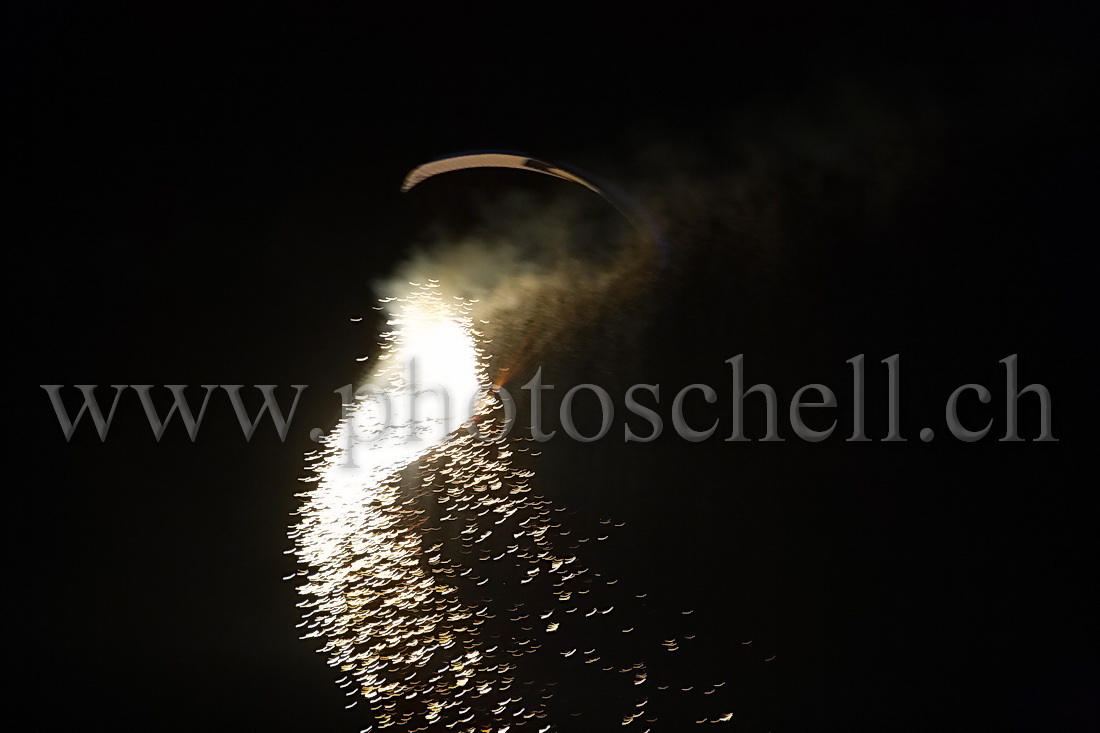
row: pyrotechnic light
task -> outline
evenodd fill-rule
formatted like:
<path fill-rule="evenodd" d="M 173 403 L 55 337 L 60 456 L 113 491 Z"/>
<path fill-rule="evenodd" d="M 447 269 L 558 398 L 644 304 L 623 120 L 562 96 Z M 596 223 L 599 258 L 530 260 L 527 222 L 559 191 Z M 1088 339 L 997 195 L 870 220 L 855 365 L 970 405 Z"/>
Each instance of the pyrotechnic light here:
<path fill-rule="evenodd" d="M 490 731 L 556 729 L 547 718 L 546 687 L 518 677 L 518 660 L 545 646 L 587 664 L 601 659 L 595 648 L 581 652 L 565 638 L 556 647 L 548 644 L 588 618 L 612 611 L 581 601 L 594 583 L 606 583 L 556 547 L 562 534 L 555 507 L 530 493 L 529 471 L 515 467 L 510 459 L 522 439 L 492 440 L 494 417 L 504 410 L 488 398 L 471 410 L 469 399 L 452 401 L 468 408 L 447 414 L 443 401 L 422 395 L 425 429 L 413 432 L 411 390 L 430 384 L 444 385 L 456 396 L 474 395 L 486 379 L 485 359 L 471 316 L 472 301 L 444 297 L 432 281 L 397 302 L 370 385 L 390 396 L 389 430 L 377 401 L 362 397 L 321 450 L 311 454 L 312 489 L 301 495 L 300 520 L 291 533 L 305 582 L 301 585 L 304 637 L 321 639 L 329 664 L 343 673 L 339 681 L 351 698 L 368 700 L 381 727 L 399 725 L 408 730 Z M 641 686 L 647 679 L 646 664 L 637 662 L 616 670 Z M 470 431 L 447 429 L 475 416 L 481 420 L 481 437 Z M 486 623 L 504 624 L 503 611 L 512 632 L 494 637 L 486 632 Z M 346 453 L 353 433 L 375 436 L 371 440 L 351 441 L 352 466 Z M 420 372 L 415 385 L 408 378 L 406 368 L 414 360 Z M 623 718 L 624 726 L 641 718 L 637 709 Z"/>

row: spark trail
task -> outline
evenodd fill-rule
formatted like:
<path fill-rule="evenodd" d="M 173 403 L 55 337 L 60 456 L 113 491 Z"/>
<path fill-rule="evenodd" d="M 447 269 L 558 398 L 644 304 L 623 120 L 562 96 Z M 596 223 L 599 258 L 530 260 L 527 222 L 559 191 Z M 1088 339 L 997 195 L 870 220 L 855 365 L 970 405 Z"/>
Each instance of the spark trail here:
<path fill-rule="evenodd" d="M 524 658 L 543 659 L 536 666 L 545 671 L 548 662 L 587 664 L 625 678 L 636 688 L 621 724 L 655 722 L 643 685 L 648 679 L 646 663 L 575 642 L 593 636 L 579 627 L 606 624 L 614 605 L 599 591 L 610 582 L 583 566 L 574 551 L 585 538 L 563 546 L 562 509 L 531 493 L 530 471 L 514 465 L 514 452 L 526 450 L 525 439 L 502 436 L 504 406 L 483 389 L 489 359 L 472 315 L 475 301 L 444 296 L 433 280 L 389 304 L 394 313 L 367 394 L 361 395 L 322 449 L 310 455 L 312 489 L 303 493 L 298 525 L 291 531 L 301 569 L 305 637 L 323 640 L 320 651 L 342 675 L 339 681 L 353 701 L 367 700 L 380 727 L 398 726 L 405 731 L 458 731 L 557 730 L 550 707 L 552 682 L 539 681 L 525 669 Z M 446 391 L 414 398 L 414 390 L 441 385 Z M 430 398 L 423 420 L 417 420 L 412 406 Z M 415 384 L 408 376 L 415 365 Z"/>

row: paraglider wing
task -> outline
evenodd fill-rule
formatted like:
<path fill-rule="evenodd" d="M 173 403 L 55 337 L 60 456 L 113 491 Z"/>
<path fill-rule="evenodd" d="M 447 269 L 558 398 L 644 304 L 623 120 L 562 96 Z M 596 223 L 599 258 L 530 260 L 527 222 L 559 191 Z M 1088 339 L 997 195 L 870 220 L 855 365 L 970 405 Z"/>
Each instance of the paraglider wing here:
<path fill-rule="evenodd" d="M 598 185 L 591 180 L 591 176 L 586 177 L 557 165 L 524 155 L 497 152 L 460 154 L 439 159 L 418 166 L 407 174 L 401 188 L 404 193 L 427 179 L 443 173 L 475 168 L 509 168 L 539 173 L 579 184 L 598 194 L 614 207 L 639 230 L 643 232 L 656 247 L 663 267 L 667 252 L 667 245 L 663 237 L 648 215 L 637 203 L 608 183 L 602 182 Z"/>
<path fill-rule="evenodd" d="M 443 173 L 465 169 L 491 167 L 527 170 L 553 176 L 580 184 L 608 199 L 604 191 L 582 177 L 552 164 L 522 155 L 499 153 L 480 153 L 448 157 L 426 163 L 415 168 L 405 178 L 401 190 L 407 191 L 428 178 Z"/>

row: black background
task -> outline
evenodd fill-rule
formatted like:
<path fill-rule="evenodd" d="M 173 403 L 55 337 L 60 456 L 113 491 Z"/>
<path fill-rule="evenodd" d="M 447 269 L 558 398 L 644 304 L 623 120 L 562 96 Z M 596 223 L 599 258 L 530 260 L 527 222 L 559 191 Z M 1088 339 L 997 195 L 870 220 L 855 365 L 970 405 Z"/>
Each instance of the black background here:
<path fill-rule="evenodd" d="M 746 268 L 738 230 L 696 231 L 654 301 L 630 377 L 663 384 L 664 403 L 689 382 L 713 384 L 728 405 L 728 357 L 745 353 L 749 384 L 767 380 L 785 405 L 799 385 L 822 381 L 839 394 L 838 433 L 819 445 L 797 441 L 781 418 L 786 443 L 725 443 L 729 422 L 703 444 L 550 443 L 536 485 L 579 507 L 628 519 L 617 560 L 623 572 L 699 609 L 713 647 L 706 663 L 733 680 L 735 723 L 741 730 L 1087 730 L 1097 726 L 1092 496 L 1096 156 L 1085 111 L 1096 82 L 1088 20 L 1073 9 L 954 3 L 824 7 L 752 3 L 714 9 L 591 7 L 578 14 L 547 7 L 411 6 L 402 14 L 278 5 L 248 12 L 192 3 L 151 7 L 54 4 L 7 10 L 4 47 L 8 118 L 8 363 L 15 368 L 4 520 L 8 654 L 11 730 L 356 730 L 361 708 L 349 712 L 324 662 L 299 640 L 287 532 L 310 427 L 330 425 L 338 412 L 331 390 L 354 379 L 382 324 L 347 322 L 373 302 L 369 285 L 405 258 L 422 214 L 396 191 L 406 170 L 433 156 L 469 149 L 510 149 L 649 173 L 639 150 L 669 140 L 695 151 L 676 174 L 714 178 L 739 163 L 717 152 L 739 120 L 807 119 L 851 87 L 905 123 L 919 170 L 886 215 L 870 217 L 844 197 L 876 187 L 871 169 L 825 179 L 812 196 L 797 176 L 800 159 L 761 122 L 744 145 L 766 139 L 781 161 L 754 201 L 777 202 L 768 231 L 784 250 L 761 274 Z M 177 426 L 156 443 L 134 399 L 125 399 L 105 444 L 85 425 L 66 443 L 40 384 L 176 384 L 310 384 L 285 444 L 267 424 L 246 444 L 223 399 L 193 445 Z M 1019 353 L 1021 386 L 1040 381 L 1052 392 L 1055 443 L 1003 443 L 1003 357 Z M 990 436 L 972 445 L 953 440 L 942 425 L 945 396 L 965 382 L 982 382 L 995 396 L 987 411 L 964 415 L 970 425 L 994 418 Z M 866 353 L 871 443 L 849 443 L 850 358 Z M 902 443 L 884 443 L 885 357 L 902 354 Z M 878 117 L 856 113 L 837 134 L 876 137 Z M 607 355 L 574 366 L 578 382 L 610 377 Z M 1021 434 L 1036 437 L 1038 412 L 1031 396 L 1022 399 Z M 697 407 L 690 417 L 700 425 L 726 413 Z M 749 434 L 758 438 L 763 414 L 749 411 Z M 925 425 L 938 431 L 931 444 L 916 438 Z"/>

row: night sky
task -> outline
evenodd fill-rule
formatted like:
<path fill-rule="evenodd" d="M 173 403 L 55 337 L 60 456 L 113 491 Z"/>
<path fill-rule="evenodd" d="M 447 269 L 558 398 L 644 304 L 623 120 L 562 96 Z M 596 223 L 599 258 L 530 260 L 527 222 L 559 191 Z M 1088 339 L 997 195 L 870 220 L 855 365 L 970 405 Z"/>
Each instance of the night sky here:
<path fill-rule="evenodd" d="M 706 442 L 623 443 L 621 417 L 606 440 L 585 444 L 555 439 L 544 447 L 534 486 L 588 521 L 597 514 L 627 521 L 602 560 L 627 583 L 651 589 L 669 609 L 695 608 L 707 647 L 695 663 L 729 680 L 734 731 L 1095 730 L 1098 722 L 1094 516 L 1096 146 L 1086 111 L 1098 80 L 1087 19 L 1070 10 L 951 3 L 830 9 L 775 2 L 641 11 L 626 4 L 568 12 L 551 7 L 408 6 L 404 13 L 341 12 L 288 5 L 228 13 L 220 4 L 54 5 L 5 8 L 7 231 L 11 447 L 4 516 L 6 648 L 5 730 L 220 731 L 356 731 L 370 722 L 362 706 L 350 711 L 324 660 L 300 639 L 288 529 L 312 428 L 331 426 L 339 411 L 336 389 L 357 379 L 381 329 L 371 284 L 388 277 L 433 224 L 467 228 L 459 179 L 417 197 L 398 192 L 404 173 L 423 161 L 453 152 L 502 148 L 576 164 L 612 179 L 652 205 L 676 254 L 643 302 L 610 303 L 604 326 L 587 326 L 545 362 L 555 384 L 601 383 L 620 399 L 635 381 L 662 385 L 660 413 L 686 384 L 713 385 L 718 402 L 690 401 L 688 420 L 720 429 Z M 285 443 L 266 421 L 246 443 L 224 394 L 215 395 L 195 443 L 175 424 L 156 442 L 133 391 L 124 395 L 105 443 L 85 421 L 67 442 L 43 388 L 51 384 L 139 385 L 202 384 L 277 384 L 285 406 L 293 384 L 307 384 Z M 729 443 L 730 357 L 744 354 L 747 386 L 765 381 L 778 392 L 780 442 L 766 443 L 759 394 L 747 397 L 747 443 Z M 793 436 L 786 408 L 798 387 L 823 382 L 837 394 L 836 434 L 814 445 Z M 1018 353 L 1020 388 L 1037 381 L 1051 390 L 1055 442 L 1039 442 L 1036 396 L 1020 397 L 1020 442 L 1005 442 L 1005 357 Z M 943 407 L 954 388 L 977 381 L 992 392 L 989 406 L 964 397 L 964 424 L 994 423 L 986 439 L 964 444 L 947 433 Z M 851 357 L 866 354 L 868 443 L 846 442 L 852 431 Z M 886 443 L 886 357 L 900 353 L 903 442 Z M 510 186 L 482 172 L 468 180 L 490 192 Z M 579 688 L 577 706 L 598 710 L 598 691 Z M 542 196 L 559 182 L 520 182 Z"/>

